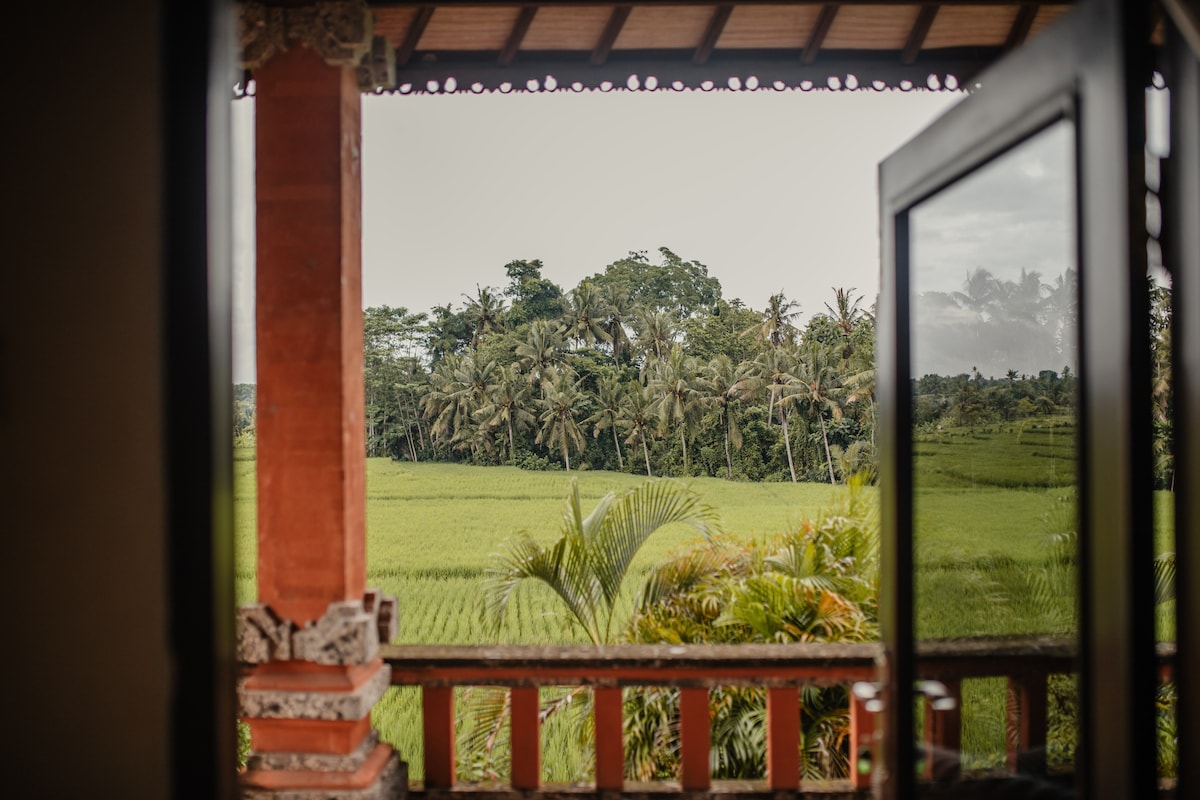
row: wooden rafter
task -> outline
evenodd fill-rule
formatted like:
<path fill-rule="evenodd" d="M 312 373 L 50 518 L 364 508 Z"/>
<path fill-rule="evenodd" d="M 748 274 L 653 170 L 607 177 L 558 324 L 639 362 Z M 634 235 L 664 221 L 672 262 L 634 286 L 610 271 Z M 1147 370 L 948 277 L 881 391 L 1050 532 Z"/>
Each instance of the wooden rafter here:
<path fill-rule="evenodd" d="M 396 67 L 401 67 L 407 65 L 411 59 L 429 22 L 434 14 L 435 6 L 431 5 L 423 5 L 418 10 L 411 23 L 403 41 L 396 51 L 395 56 Z"/>
<path fill-rule="evenodd" d="M 906 64 L 914 64 L 922 48 L 939 10 L 939 5 L 933 4 L 922 6 L 904 47 L 901 57 L 902 62 Z"/>
<path fill-rule="evenodd" d="M 615 5 L 603 31 L 591 54 L 590 63 L 595 66 L 604 65 L 632 10 L 632 4 Z"/>
<path fill-rule="evenodd" d="M 502 65 L 507 65 L 513 62 L 538 10 L 538 6 L 527 6 L 521 8 L 520 12 L 498 57 L 498 62 Z"/>
<path fill-rule="evenodd" d="M 1011 28 L 1004 46 L 1004 52 L 1013 50 L 1023 44 L 1031 30 L 1039 9 L 1039 4 L 1034 3 L 1021 6 Z"/>
<path fill-rule="evenodd" d="M 496 0 L 492 3 L 485 0 L 434 0 L 433 5 L 449 7 L 466 8 L 486 7 L 490 5 L 514 7 L 538 6 L 543 7 L 569 7 L 581 5 L 606 6 L 614 4 L 598 1 L 586 0 Z M 701 6 L 708 7 L 728 4 L 731 0 L 630 0 L 616 5 L 647 7 L 678 6 Z M 938 0 L 937 5 L 952 7 L 993 7 L 1025 3 L 1033 0 Z M 837 4 L 846 6 L 917 5 L 934 5 L 930 0 L 837 0 Z M 812 6 L 828 4 L 829 0 L 749 0 L 735 5 L 758 6 Z M 431 4 L 429 0 L 367 0 L 367 6 L 374 8 L 413 8 Z M 1062 7 L 1077 4 L 1081 0 L 1038 0 L 1038 5 Z M 1181 0 L 1165 0 L 1178 4 Z M 1185 6 L 1189 0 L 1182 0 Z"/>
<path fill-rule="evenodd" d="M 839 4 L 827 4 L 822 7 L 815 24 L 803 51 L 801 59 L 803 63 L 810 64 L 814 62 L 837 15 L 839 8 Z"/>
<path fill-rule="evenodd" d="M 693 55 L 692 62 L 698 65 L 706 63 L 717 43 L 734 8 L 733 4 L 725 4 L 719 6 L 714 10 L 702 39 Z"/>

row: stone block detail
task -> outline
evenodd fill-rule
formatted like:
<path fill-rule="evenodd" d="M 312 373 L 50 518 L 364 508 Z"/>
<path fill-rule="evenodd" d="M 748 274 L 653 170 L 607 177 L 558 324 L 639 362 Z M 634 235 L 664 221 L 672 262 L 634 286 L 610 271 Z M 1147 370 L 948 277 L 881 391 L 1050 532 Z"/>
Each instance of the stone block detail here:
<path fill-rule="evenodd" d="M 290 7 L 272 6 L 262 2 L 238 3 L 239 29 L 243 67 L 253 69 L 260 66 L 276 54 L 285 51 L 294 43 L 299 43 L 316 52 L 330 65 L 357 68 L 366 57 L 371 64 L 384 55 L 372 58 L 373 26 L 374 18 L 364 0 L 319 0 L 310 5 Z M 378 75 L 380 67 L 376 64 L 372 70 Z"/>
<path fill-rule="evenodd" d="M 368 715 L 372 707 L 384 694 L 390 685 L 391 668 L 383 664 L 367 681 L 350 692 L 332 691 L 293 691 L 262 689 L 247 689 L 243 680 L 238 685 L 239 716 L 243 718 L 313 720 L 360 720 Z"/>
<path fill-rule="evenodd" d="M 395 597 L 382 595 L 377 589 L 366 591 L 362 601 L 332 603 L 322 618 L 298 630 L 291 621 L 280 620 L 267 605 L 260 604 L 246 605 L 239 608 L 237 630 L 237 657 L 241 663 L 258 664 L 274 661 L 301 660 L 324 665 L 351 665 L 368 663 L 377 656 L 380 642 L 388 642 L 395 637 L 398 627 L 398 605 Z"/>
<path fill-rule="evenodd" d="M 291 658 L 325 665 L 365 664 L 377 656 L 379 645 L 377 618 L 365 612 L 363 601 L 348 602 L 332 603 L 323 617 L 315 622 L 311 622 L 292 635 Z"/>
<path fill-rule="evenodd" d="M 363 789 L 331 788 L 317 789 L 282 789 L 270 790 L 243 786 L 241 793 L 242 800 L 405 800 L 407 796 L 408 777 L 407 765 L 393 753 L 373 784 Z"/>
<path fill-rule="evenodd" d="M 369 50 L 358 64 L 357 77 L 359 89 L 363 92 L 373 92 L 379 89 L 390 89 L 396 86 L 396 74 L 395 51 L 384 37 L 373 36 Z"/>
<path fill-rule="evenodd" d="M 239 661 L 250 664 L 264 663 L 279 660 L 288 660 L 292 658 L 292 636 L 295 628 L 290 621 L 280 621 L 268 607 L 261 604 L 243 605 L 238 611 L 237 630 L 237 656 Z"/>
<path fill-rule="evenodd" d="M 354 772 L 360 768 L 379 743 L 378 734 L 372 730 L 355 751 L 344 755 L 317 753 L 252 753 L 248 759 L 247 766 L 249 770 L 284 770 L 295 771 L 300 770 L 318 772 Z"/>
<path fill-rule="evenodd" d="M 378 637 L 380 642 L 384 644 L 389 643 L 398 636 L 398 601 L 396 596 L 381 596 L 377 618 L 378 622 Z"/>

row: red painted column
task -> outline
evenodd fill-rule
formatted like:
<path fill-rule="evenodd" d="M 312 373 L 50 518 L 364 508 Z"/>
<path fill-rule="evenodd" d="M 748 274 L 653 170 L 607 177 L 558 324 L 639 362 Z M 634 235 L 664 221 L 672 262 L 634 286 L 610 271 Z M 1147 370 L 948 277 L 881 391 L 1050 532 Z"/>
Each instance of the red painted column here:
<path fill-rule="evenodd" d="M 298 626 L 321 617 L 331 602 L 359 600 L 364 592 L 364 459 L 361 280 L 360 98 L 354 68 L 330 66 L 306 47 L 293 47 L 256 69 L 257 315 L 258 600 Z"/>
<path fill-rule="evenodd" d="M 360 91 L 354 66 L 334 65 L 299 42 L 289 40 L 289 47 L 254 67 L 256 93 L 258 606 L 244 608 L 239 621 L 239 656 L 255 666 L 239 688 L 239 713 L 250 725 L 252 753 L 242 784 L 244 795 L 255 800 L 313 794 L 375 800 L 393 796 L 407 778 L 391 747 L 378 741 L 370 727 L 369 710 L 388 688 L 390 672 L 377 653 L 383 600 L 375 592 L 365 602 L 365 454 L 363 417 L 361 258 Z"/>

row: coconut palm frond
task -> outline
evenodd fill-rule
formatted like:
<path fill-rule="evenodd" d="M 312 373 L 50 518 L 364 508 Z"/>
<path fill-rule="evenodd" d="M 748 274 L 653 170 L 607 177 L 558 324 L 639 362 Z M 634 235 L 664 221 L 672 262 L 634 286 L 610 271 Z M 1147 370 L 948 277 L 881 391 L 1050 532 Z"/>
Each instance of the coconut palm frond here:
<path fill-rule="evenodd" d="M 507 551 L 496 556 L 496 566 L 488 570 L 483 592 L 485 616 L 496 629 L 502 622 L 511 595 L 522 582 L 531 579 L 543 583 L 558 595 L 571 614 L 594 643 L 598 643 L 599 629 L 596 613 L 595 592 L 586 564 L 585 552 L 578 542 L 564 536 L 548 549 L 541 548 L 527 533 L 510 544 Z"/>
<path fill-rule="evenodd" d="M 669 598 L 681 597 L 693 591 L 704 581 L 730 571 L 736 559 L 736 553 L 717 547 L 692 549 L 658 566 L 649 573 L 635 603 L 635 609 L 641 614 L 661 604 Z"/>
<path fill-rule="evenodd" d="M 470 687 L 464 691 L 459 705 L 462 710 L 460 732 L 457 738 L 456 747 L 458 751 L 459 777 L 469 781 L 494 780 L 500 777 L 500 771 L 505 765 L 510 739 L 509 719 L 511 706 L 509 689 L 501 687 Z"/>
<path fill-rule="evenodd" d="M 1155 587 L 1155 603 L 1162 603 L 1175 600 L 1176 561 L 1174 552 L 1166 552 L 1155 558 L 1154 565 Z"/>
<path fill-rule="evenodd" d="M 621 496 L 620 500 L 607 509 L 603 524 L 589 544 L 589 555 L 607 605 L 612 609 L 632 559 L 651 534 L 666 525 L 679 522 L 689 525 L 707 539 L 719 531 L 719 517 L 712 507 L 702 503 L 698 495 L 677 482 L 661 480 L 654 482 L 647 482 Z"/>

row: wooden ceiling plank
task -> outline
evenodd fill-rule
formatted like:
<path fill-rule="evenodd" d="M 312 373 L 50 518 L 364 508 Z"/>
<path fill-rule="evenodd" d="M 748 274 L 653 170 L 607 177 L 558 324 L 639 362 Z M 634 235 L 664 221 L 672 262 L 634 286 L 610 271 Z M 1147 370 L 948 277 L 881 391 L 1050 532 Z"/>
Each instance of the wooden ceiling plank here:
<path fill-rule="evenodd" d="M 514 60 L 538 10 L 538 6 L 526 6 L 521 8 L 520 13 L 514 23 L 507 40 L 498 57 L 498 63 L 505 65 L 511 64 Z"/>
<path fill-rule="evenodd" d="M 403 41 L 396 51 L 395 62 L 397 67 L 402 67 L 409 63 L 435 11 L 435 5 L 423 5 L 418 10 L 412 21 Z"/>
<path fill-rule="evenodd" d="M 733 4 L 723 4 L 716 8 L 711 17 L 703 38 L 693 55 L 692 60 L 694 64 L 701 65 L 707 62 L 713 51 L 733 11 Z"/>
<path fill-rule="evenodd" d="M 937 15 L 939 8 L 939 4 L 932 4 L 923 6 L 916 20 L 903 50 L 901 59 L 904 64 L 911 64 L 915 62 Z"/>
<path fill-rule="evenodd" d="M 810 64 L 814 62 L 837 15 L 839 8 L 839 4 L 827 4 L 822 7 L 816 22 L 803 51 L 801 59 L 803 63 Z"/>
<path fill-rule="evenodd" d="M 1024 43 L 1031 30 L 1039 9 L 1039 3 L 1022 5 L 1014 21 L 1004 46 L 1004 52 L 1011 51 Z"/>
<path fill-rule="evenodd" d="M 632 10 L 632 4 L 615 5 L 606 26 L 592 52 L 589 62 L 594 66 L 601 66 L 607 61 L 609 54 Z"/>
<path fill-rule="evenodd" d="M 548 7 L 610 6 L 614 4 L 600 0 L 366 0 L 367 6 L 373 9 L 409 9 L 431 4 L 447 7 L 472 8 L 492 6 L 519 7 L 533 6 Z M 929 5 L 941 5 L 952 7 L 1009 6 L 1034 0 L 859 0 L 838 0 L 839 4 L 848 6 Z M 648 7 L 678 6 L 709 7 L 727 4 L 730 0 L 630 0 L 624 5 Z M 830 0 L 746 0 L 745 6 L 773 7 L 815 6 L 825 4 Z M 1039 5 L 1051 7 L 1066 7 L 1078 4 L 1082 0 L 1037 0 Z M 1168 0 L 1177 3 L 1181 0 Z"/>

